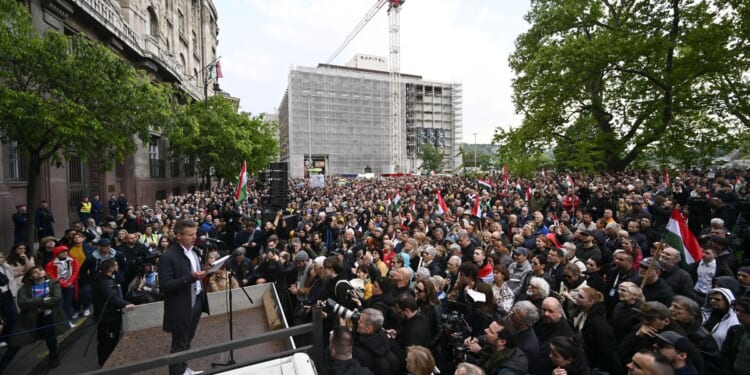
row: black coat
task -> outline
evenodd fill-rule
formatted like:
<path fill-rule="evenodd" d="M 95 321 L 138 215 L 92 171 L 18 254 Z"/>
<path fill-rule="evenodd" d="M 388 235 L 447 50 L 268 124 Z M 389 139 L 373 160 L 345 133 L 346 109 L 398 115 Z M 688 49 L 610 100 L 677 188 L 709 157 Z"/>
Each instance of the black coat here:
<path fill-rule="evenodd" d="M 360 334 L 356 335 L 355 341 L 352 352 L 353 358 L 357 359 L 361 365 L 370 369 L 376 374 L 381 374 L 396 375 L 401 374 L 402 360 L 404 357 L 392 341 L 390 341 L 383 330 L 381 330 L 371 335 L 366 335 Z"/>
<path fill-rule="evenodd" d="M 163 329 L 167 332 L 184 332 L 191 329 L 192 321 L 191 313 L 192 309 L 192 283 L 196 281 L 192 276 L 191 261 L 184 255 L 182 247 L 178 244 L 172 244 L 161 257 L 159 263 L 159 276 L 160 288 L 164 298 L 164 308 Z M 209 313 L 208 301 L 205 288 L 201 294 L 204 313 Z M 200 255 L 193 250 L 200 260 Z"/>
<path fill-rule="evenodd" d="M 611 375 L 616 375 L 624 373 L 616 351 L 616 339 L 614 336 L 612 328 L 606 321 L 606 307 L 601 303 L 595 303 L 590 309 L 585 322 L 581 330 L 581 334 L 584 342 L 584 349 L 590 368 L 597 368 L 608 371 Z"/>
<path fill-rule="evenodd" d="M 113 279 L 100 272 L 94 276 L 92 291 L 92 296 L 94 308 L 94 315 L 95 319 L 101 318 L 101 322 L 108 322 L 117 321 L 122 318 L 122 309 L 131 302 L 129 302 L 121 298 L 118 292 L 118 287 L 117 282 Z"/>
<path fill-rule="evenodd" d="M 405 320 L 401 322 L 401 326 L 397 336 L 397 341 L 403 349 L 413 345 L 419 345 L 430 349 L 431 338 L 429 334 L 431 331 L 430 325 L 426 317 L 420 313 L 419 313 L 410 319 Z"/>

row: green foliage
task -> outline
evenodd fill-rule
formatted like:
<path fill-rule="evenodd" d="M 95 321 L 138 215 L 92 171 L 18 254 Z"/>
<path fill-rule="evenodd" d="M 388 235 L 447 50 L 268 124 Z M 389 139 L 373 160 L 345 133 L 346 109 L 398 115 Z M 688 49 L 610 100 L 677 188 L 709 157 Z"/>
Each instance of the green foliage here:
<path fill-rule="evenodd" d="M 750 127 L 750 105 L 746 99 L 750 91 L 749 78 L 750 4 L 737 0 L 681 1 L 609 1 L 535 0 L 526 18 L 532 27 L 518 38 L 509 63 L 516 73 L 513 99 L 518 111 L 526 116 L 522 125 L 509 131 L 498 130 L 493 142 L 516 155 L 532 155 L 552 149 L 559 168 L 588 170 L 625 168 L 637 159 L 662 160 L 666 154 L 684 164 L 699 162 L 696 156 L 710 153 L 720 146 L 730 148 L 738 146 L 743 128 Z"/>
<path fill-rule="evenodd" d="M 20 149 L 31 157 L 31 175 L 37 174 L 44 163 L 49 162 L 59 165 L 73 153 L 85 160 L 92 155 L 101 167 L 109 167 L 137 149 L 133 136 L 146 141 L 151 130 L 157 129 L 171 117 L 171 88 L 165 86 L 153 85 L 142 72 L 137 71 L 105 47 L 80 36 L 67 37 L 59 33 L 48 32 L 40 38 L 27 23 L 29 18 L 21 18 L 14 28 L 0 30 L 0 94 L 0 127 L 3 141 L 16 141 Z"/>
<path fill-rule="evenodd" d="M 216 177 L 229 181 L 234 181 L 243 161 L 247 161 L 248 172 L 253 173 L 264 169 L 278 154 L 278 143 L 274 138 L 276 125 L 263 121 L 263 115 L 251 117 L 248 113 L 237 113 L 233 103 L 222 97 L 215 96 L 208 99 L 208 106 L 202 101 L 189 104 L 175 125 L 168 128 L 165 133 L 170 140 L 170 149 L 173 157 L 186 157 L 193 161 L 197 169 L 205 176 L 212 168 Z"/>
<path fill-rule="evenodd" d="M 171 119 L 173 106 L 171 87 L 152 84 L 145 74 L 136 70 L 104 46 L 80 36 L 68 37 L 52 31 L 40 36 L 32 26 L 31 18 L 24 3 L 13 0 L 0 0 L 0 56 L 0 139 L 4 142 L 16 142 L 20 151 L 27 156 L 28 163 L 27 206 L 37 203 L 36 193 L 41 167 L 47 163 L 59 166 L 74 154 L 90 161 L 92 166 L 105 169 L 137 149 L 136 139 L 147 140 L 152 130 L 157 130 Z M 29 230 L 33 230 L 33 223 L 29 223 Z"/>
<path fill-rule="evenodd" d="M 443 152 L 430 144 L 425 144 L 420 146 L 420 150 L 419 157 L 422 161 L 422 165 L 419 167 L 420 171 L 428 172 L 433 171 L 438 172 L 442 171 L 443 166 L 444 162 L 444 157 Z"/>

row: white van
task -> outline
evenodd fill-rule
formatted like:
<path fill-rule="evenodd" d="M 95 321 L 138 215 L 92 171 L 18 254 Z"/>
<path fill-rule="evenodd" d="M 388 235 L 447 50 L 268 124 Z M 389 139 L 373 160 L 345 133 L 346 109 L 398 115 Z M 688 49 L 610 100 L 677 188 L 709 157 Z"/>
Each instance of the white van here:
<path fill-rule="evenodd" d="M 235 369 L 225 372 L 221 372 L 222 375 L 255 375 L 259 374 L 268 375 L 318 375 L 311 358 L 306 353 L 296 353 L 290 356 L 263 362 L 241 368 Z"/>

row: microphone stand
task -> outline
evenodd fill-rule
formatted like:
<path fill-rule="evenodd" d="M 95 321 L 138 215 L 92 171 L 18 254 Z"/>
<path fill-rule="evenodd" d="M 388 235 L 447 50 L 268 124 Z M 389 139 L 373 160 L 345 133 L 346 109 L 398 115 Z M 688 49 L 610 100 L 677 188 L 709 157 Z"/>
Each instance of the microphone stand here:
<path fill-rule="evenodd" d="M 237 280 L 235 274 L 227 269 L 227 285 L 226 292 L 228 295 L 228 309 L 229 331 L 229 335 L 230 341 L 233 341 L 233 295 L 231 285 L 231 281 L 233 277 L 238 281 L 238 284 L 245 295 L 251 304 L 254 304 L 254 302 L 245 289 L 240 285 L 240 280 Z M 231 366 L 236 364 L 234 357 L 234 349 L 230 349 L 229 354 L 229 359 L 225 362 L 215 362 L 211 364 L 212 367 L 216 367 Z"/>
<path fill-rule="evenodd" d="M 228 296 L 228 311 L 229 331 L 229 335 L 230 341 L 233 341 L 233 300 L 231 286 L 231 281 L 233 276 L 234 278 L 234 273 L 226 269 L 227 275 L 227 281 L 226 292 Z M 214 362 L 210 365 L 213 367 L 226 366 L 230 366 L 236 364 L 234 357 L 234 349 L 230 349 L 229 354 L 228 360 L 225 362 Z"/>

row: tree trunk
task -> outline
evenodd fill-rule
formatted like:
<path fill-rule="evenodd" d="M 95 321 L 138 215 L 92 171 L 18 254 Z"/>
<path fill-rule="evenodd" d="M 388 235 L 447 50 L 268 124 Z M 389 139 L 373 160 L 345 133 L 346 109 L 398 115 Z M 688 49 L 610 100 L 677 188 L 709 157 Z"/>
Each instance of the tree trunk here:
<path fill-rule="evenodd" d="M 28 172 L 26 194 L 26 203 L 28 220 L 27 222 L 26 233 L 30 248 L 32 248 L 39 239 L 36 238 L 36 233 L 35 212 L 40 199 L 37 195 L 37 186 L 38 186 L 41 173 L 41 162 L 38 158 L 31 156 L 26 167 Z"/>

